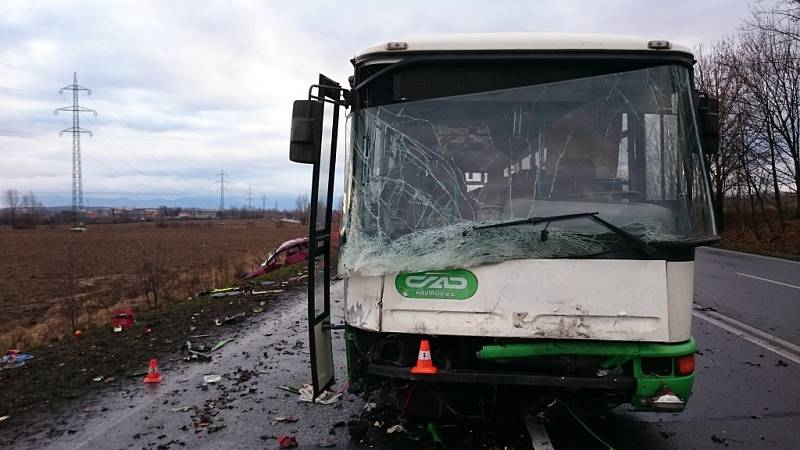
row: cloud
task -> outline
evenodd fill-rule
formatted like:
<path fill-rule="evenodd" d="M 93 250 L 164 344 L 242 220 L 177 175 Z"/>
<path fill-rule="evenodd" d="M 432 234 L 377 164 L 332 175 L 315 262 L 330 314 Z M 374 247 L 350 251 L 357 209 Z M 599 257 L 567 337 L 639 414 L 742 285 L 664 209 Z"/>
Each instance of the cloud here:
<path fill-rule="evenodd" d="M 309 189 L 309 167 L 288 163 L 288 135 L 292 100 L 303 96 L 320 71 L 345 83 L 352 69 L 349 61 L 361 48 L 413 35 L 445 32 L 520 31 L 580 31 L 638 34 L 669 38 L 690 45 L 715 40 L 731 32 L 748 12 L 747 3 L 716 0 L 704 2 L 613 1 L 471 2 L 454 1 L 354 2 L 216 1 L 199 3 L 192 1 L 5 1 L 0 26 L 0 188 L 32 189 L 41 194 L 66 195 L 70 192 L 71 137 L 59 138 L 57 132 L 72 125 L 68 114 L 52 115 L 54 109 L 71 103 L 70 95 L 58 96 L 58 88 L 71 82 L 72 73 L 77 71 L 80 83 L 93 89 L 92 97 L 81 96 L 81 104 L 98 111 L 99 117 L 83 116 L 81 125 L 96 132 L 94 139 L 82 139 L 85 195 L 108 193 L 123 195 L 215 196 L 214 174 L 223 169 L 230 174 L 231 190 L 253 189 L 280 198 Z"/>

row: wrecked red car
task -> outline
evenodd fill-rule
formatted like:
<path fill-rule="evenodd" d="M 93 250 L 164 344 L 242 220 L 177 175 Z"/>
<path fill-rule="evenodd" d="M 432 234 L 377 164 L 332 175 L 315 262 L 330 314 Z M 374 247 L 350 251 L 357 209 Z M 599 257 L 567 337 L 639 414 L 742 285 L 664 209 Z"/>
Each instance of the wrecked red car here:
<path fill-rule="evenodd" d="M 304 261 L 308 259 L 309 252 L 308 245 L 308 237 L 303 237 L 289 240 L 285 242 L 272 252 L 262 264 L 256 269 L 244 275 L 245 279 L 253 278 L 268 273 L 286 265 L 290 265 Z"/>

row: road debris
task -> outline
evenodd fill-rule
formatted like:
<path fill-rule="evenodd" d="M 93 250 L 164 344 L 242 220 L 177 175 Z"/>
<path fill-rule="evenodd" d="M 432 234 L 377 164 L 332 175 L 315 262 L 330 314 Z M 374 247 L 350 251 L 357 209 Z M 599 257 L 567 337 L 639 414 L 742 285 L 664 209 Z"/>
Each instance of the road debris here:
<path fill-rule="evenodd" d="M 788 367 L 788 364 L 784 361 L 780 359 L 778 359 L 775 365 L 777 367 Z"/>
<path fill-rule="evenodd" d="M 149 371 L 147 370 L 140 370 L 128 374 L 128 375 L 125 376 L 128 378 L 138 378 L 144 375 L 147 375 Z"/>
<path fill-rule="evenodd" d="M 292 423 L 296 422 L 300 419 L 299 418 L 292 416 L 287 416 L 283 417 L 282 416 L 278 417 L 274 417 L 272 420 L 272 424 L 275 425 L 275 424 L 284 422 L 288 423 Z"/>
<path fill-rule="evenodd" d="M 231 342 L 235 339 L 232 338 L 228 338 L 220 340 L 217 344 L 216 344 L 212 347 L 208 353 L 212 353 L 220 349 L 230 342 Z M 242 313 L 243 317 L 244 313 Z"/>
<path fill-rule="evenodd" d="M 328 436 L 315 445 L 319 448 L 328 448 L 335 447 L 336 445 L 336 441 L 330 436 Z"/>
<path fill-rule="evenodd" d="M 0 370 L 7 369 L 17 368 L 25 365 L 27 361 L 28 361 L 34 358 L 33 354 L 28 353 L 24 353 L 19 350 L 13 349 L 7 351 L 6 355 L 0 358 Z"/>
<path fill-rule="evenodd" d="M 291 386 L 285 385 L 279 385 L 278 388 L 289 392 L 295 394 L 299 395 L 300 394 L 300 390 L 297 388 Z"/>
<path fill-rule="evenodd" d="M 132 327 L 135 323 L 135 319 L 134 312 L 133 308 L 119 308 L 112 311 L 112 318 L 111 322 L 114 327 L 114 332 L 118 332 Z"/>
<path fill-rule="evenodd" d="M 221 376 L 219 375 L 205 375 L 203 379 L 203 383 L 206 384 L 210 384 L 217 383 L 221 381 Z"/>
<path fill-rule="evenodd" d="M 365 402 L 364 406 L 363 407 L 363 411 L 368 413 L 369 412 L 373 411 L 376 407 L 376 403 L 374 402 Z"/>
<path fill-rule="evenodd" d="M 310 402 L 328 405 L 335 403 L 342 397 L 342 393 L 335 393 L 327 390 L 322 392 L 315 400 L 313 396 L 313 387 L 309 384 L 305 384 L 299 391 L 299 401 L 304 402 Z"/>
<path fill-rule="evenodd" d="M 174 412 L 185 412 L 189 410 L 191 408 L 188 406 L 181 406 L 183 407 L 173 408 L 169 411 Z"/>
<path fill-rule="evenodd" d="M 98 376 L 94 378 L 93 379 L 94 382 L 99 382 L 103 381 L 104 377 L 102 376 Z"/>
<path fill-rule="evenodd" d="M 244 318 L 245 316 L 245 312 L 241 312 L 237 314 L 232 316 L 227 316 L 222 320 L 220 322 L 220 319 L 215 319 L 215 323 L 218 327 L 219 326 L 240 320 Z"/>
<path fill-rule="evenodd" d="M 402 424 L 397 424 L 393 426 L 388 428 L 387 427 L 386 433 L 389 434 L 401 433 L 405 433 L 406 431 Z"/>
<path fill-rule="evenodd" d="M 440 446 L 443 448 L 446 446 L 441 436 L 441 434 L 437 426 L 432 422 L 427 425 L 426 429 L 431 436 L 435 446 Z"/>
<path fill-rule="evenodd" d="M 0 416 L 0 422 L 2 422 L 10 418 L 11 417 L 7 415 L 5 416 Z"/>
<path fill-rule="evenodd" d="M 280 448 L 293 448 L 298 446 L 298 442 L 294 436 L 285 435 L 281 435 L 276 438 Z"/>

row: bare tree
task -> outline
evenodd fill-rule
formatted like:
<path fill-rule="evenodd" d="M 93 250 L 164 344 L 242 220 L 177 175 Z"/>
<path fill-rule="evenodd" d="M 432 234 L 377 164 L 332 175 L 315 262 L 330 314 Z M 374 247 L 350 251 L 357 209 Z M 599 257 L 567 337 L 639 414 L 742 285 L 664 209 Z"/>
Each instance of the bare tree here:
<path fill-rule="evenodd" d="M 64 302 L 62 306 L 64 317 L 66 319 L 70 334 L 74 332 L 78 329 L 78 320 L 82 312 L 82 302 L 77 292 L 75 277 L 75 256 L 72 243 L 67 243 L 67 261 L 65 265 L 67 271 L 67 275 L 65 281 L 65 293 Z"/>
<path fill-rule="evenodd" d="M 143 249 L 139 267 L 139 273 L 146 302 L 149 308 L 155 309 L 159 309 L 159 302 L 163 297 L 165 291 L 168 278 L 166 273 L 167 263 L 166 255 L 159 246 L 157 246 L 149 252 Z"/>
<path fill-rule="evenodd" d="M 20 203 L 20 199 L 19 192 L 15 189 L 9 189 L 4 192 L 3 198 L 3 203 L 8 209 L 10 217 L 12 228 L 16 228 L 16 217 L 17 209 Z"/>
<path fill-rule="evenodd" d="M 307 224 L 310 207 L 310 202 L 309 197 L 307 193 L 302 193 L 304 194 L 299 194 L 296 198 L 296 209 L 295 211 L 301 221 L 302 224 Z"/>
<path fill-rule="evenodd" d="M 24 227 L 29 228 L 35 227 L 39 222 L 41 214 L 42 203 L 38 201 L 33 191 L 28 191 L 28 193 L 24 194 L 21 201 L 23 225 Z"/>

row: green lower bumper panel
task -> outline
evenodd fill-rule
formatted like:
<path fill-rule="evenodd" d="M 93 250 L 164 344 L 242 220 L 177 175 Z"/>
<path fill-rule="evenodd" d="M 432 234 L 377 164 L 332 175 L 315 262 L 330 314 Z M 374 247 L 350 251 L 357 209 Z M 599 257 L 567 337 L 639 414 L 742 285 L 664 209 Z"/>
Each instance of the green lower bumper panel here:
<path fill-rule="evenodd" d="M 636 380 L 636 388 L 632 400 L 632 407 L 639 411 L 676 412 L 683 409 L 691 394 L 694 378 L 694 373 L 687 375 L 676 375 L 674 368 L 670 374 L 657 375 L 644 373 L 642 369 L 642 358 L 671 358 L 693 354 L 697 347 L 693 338 L 687 341 L 679 343 L 625 342 L 595 341 L 546 341 L 515 344 L 484 346 L 477 354 L 477 358 L 485 360 L 506 360 L 560 355 L 567 356 L 596 356 L 605 357 L 601 365 L 612 368 L 632 361 L 634 379 Z"/>

